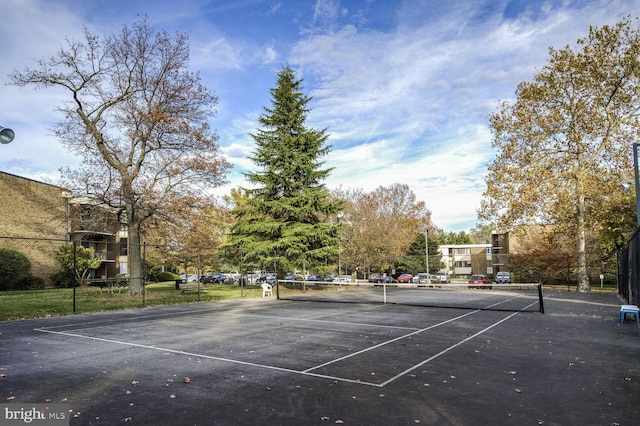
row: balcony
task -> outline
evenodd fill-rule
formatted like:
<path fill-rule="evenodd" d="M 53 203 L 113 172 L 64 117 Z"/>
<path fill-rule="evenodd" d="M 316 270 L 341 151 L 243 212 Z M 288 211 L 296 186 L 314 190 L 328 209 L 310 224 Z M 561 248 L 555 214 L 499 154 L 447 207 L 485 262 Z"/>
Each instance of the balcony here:
<path fill-rule="evenodd" d="M 96 251 L 95 254 L 96 258 L 100 259 L 103 261 L 101 262 L 110 263 L 114 263 L 115 261 L 114 251 L 109 251 L 105 250 L 103 251 Z"/>

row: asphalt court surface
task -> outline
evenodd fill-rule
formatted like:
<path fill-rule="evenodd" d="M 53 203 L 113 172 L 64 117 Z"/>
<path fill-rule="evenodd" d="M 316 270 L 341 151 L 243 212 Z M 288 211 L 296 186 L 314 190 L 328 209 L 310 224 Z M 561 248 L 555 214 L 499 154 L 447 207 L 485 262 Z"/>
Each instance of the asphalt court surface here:
<path fill-rule="evenodd" d="M 0 397 L 8 402 L 52 401 L 69 404 L 73 424 L 434 424 L 640 424 L 640 328 L 630 321 L 619 325 L 619 301 L 614 294 L 547 293 L 544 314 L 449 309 L 394 305 L 317 303 L 266 299 L 195 304 L 0 323 Z"/>

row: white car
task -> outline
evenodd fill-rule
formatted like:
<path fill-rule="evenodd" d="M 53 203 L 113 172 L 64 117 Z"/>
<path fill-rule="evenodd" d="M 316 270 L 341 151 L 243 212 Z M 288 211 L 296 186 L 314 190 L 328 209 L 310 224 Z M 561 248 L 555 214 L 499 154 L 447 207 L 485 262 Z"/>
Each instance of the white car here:
<path fill-rule="evenodd" d="M 435 280 L 436 280 L 441 283 L 450 283 L 450 279 L 449 275 L 445 272 L 437 272 L 435 275 Z"/>
<path fill-rule="evenodd" d="M 414 275 L 412 279 L 413 284 L 414 283 L 429 283 L 431 279 L 432 278 L 430 274 L 426 273 L 419 273 L 415 275 Z"/>
<path fill-rule="evenodd" d="M 498 284 L 510 284 L 512 280 L 511 281 L 511 276 L 510 272 L 503 271 L 496 273 L 495 282 Z"/>

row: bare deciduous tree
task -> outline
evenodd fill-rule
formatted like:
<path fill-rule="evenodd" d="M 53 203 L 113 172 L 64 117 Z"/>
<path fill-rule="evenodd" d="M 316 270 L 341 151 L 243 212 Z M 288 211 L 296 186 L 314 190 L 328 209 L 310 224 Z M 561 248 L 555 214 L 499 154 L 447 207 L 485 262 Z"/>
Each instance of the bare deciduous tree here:
<path fill-rule="evenodd" d="M 213 114 L 217 98 L 201 83 L 199 75 L 188 70 L 189 51 L 187 34 L 155 32 L 145 18 L 129 27 L 125 25 L 119 34 L 100 37 L 85 29 L 84 41 L 67 40 L 67 45 L 56 54 L 40 61 L 36 69 L 27 68 L 22 72 L 14 71 L 11 76 L 13 84 L 40 88 L 59 87 L 68 91 L 69 101 L 58 108 L 64 117 L 57 126 L 56 134 L 69 149 L 84 159 L 78 169 L 63 171 L 65 186 L 122 210 L 128 230 L 130 294 L 142 292 L 143 269 L 141 251 L 143 225 L 150 218 L 161 214 L 165 205 L 185 196 L 201 197 L 206 189 L 222 184 L 229 165 L 219 152 L 215 134 L 206 122 Z"/>

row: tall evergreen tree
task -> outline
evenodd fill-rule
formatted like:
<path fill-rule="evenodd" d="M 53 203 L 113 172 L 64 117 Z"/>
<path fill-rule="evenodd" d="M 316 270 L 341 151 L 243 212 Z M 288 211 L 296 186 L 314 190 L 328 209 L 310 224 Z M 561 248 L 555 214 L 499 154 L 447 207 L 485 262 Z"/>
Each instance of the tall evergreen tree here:
<path fill-rule="evenodd" d="M 271 90 L 273 104 L 258 118 L 262 128 L 251 135 L 257 147 L 251 159 L 258 167 L 257 171 L 245 173 L 247 180 L 255 186 L 245 191 L 248 198 L 234 208 L 237 220 L 231 231 L 229 244 L 242 258 L 243 265 L 252 265 L 271 270 L 276 268 L 279 275 L 298 269 L 311 269 L 326 265 L 337 256 L 338 244 L 338 230 L 333 221 L 340 208 L 339 202 L 332 198 L 322 182 L 332 170 L 323 166 L 322 157 L 329 152 L 326 130 L 308 129 L 305 124 L 309 112 L 308 105 L 310 98 L 301 91 L 302 80 L 297 79 L 293 70 L 287 65 L 278 74 L 277 86 Z"/>

